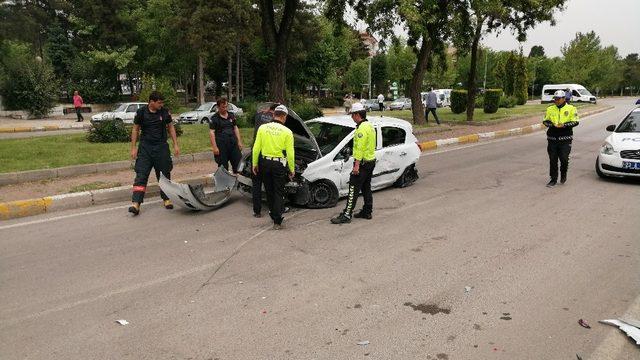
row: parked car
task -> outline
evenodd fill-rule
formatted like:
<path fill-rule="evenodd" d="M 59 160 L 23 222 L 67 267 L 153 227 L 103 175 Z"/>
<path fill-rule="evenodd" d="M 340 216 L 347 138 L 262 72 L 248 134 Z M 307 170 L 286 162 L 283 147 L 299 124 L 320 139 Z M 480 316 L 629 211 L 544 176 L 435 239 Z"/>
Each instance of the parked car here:
<path fill-rule="evenodd" d="M 98 122 L 106 120 L 120 120 L 128 124 L 132 124 L 136 113 L 139 108 L 143 106 L 147 105 L 147 103 L 135 102 L 131 102 L 127 103 L 119 103 L 110 111 L 103 112 L 96 114 L 91 117 L 91 122 Z"/>
<path fill-rule="evenodd" d="M 595 96 L 590 93 L 584 86 L 577 84 L 548 84 L 543 86 L 541 98 L 541 103 L 549 103 L 553 102 L 553 95 L 557 90 L 561 90 L 566 91 L 568 88 L 571 92 L 571 102 L 587 102 L 591 103 L 596 104 L 597 100 Z"/>
<path fill-rule="evenodd" d="M 217 104 L 214 102 L 208 102 L 200 105 L 193 110 L 188 112 L 183 113 L 179 115 L 178 122 L 186 124 L 200 123 L 201 124 L 208 123 L 210 119 L 217 111 Z M 243 115 L 243 110 L 232 103 L 228 103 L 228 111 L 234 114 L 238 117 Z"/>
<path fill-rule="evenodd" d="M 369 112 L 372 111 L 379 111 L 379 105 L 377 99 L 366 99 L 364 105 L 365 109 Z"/>
<path fill-rule="evenodd" d="M 294 132 L 295 160 L 295 178 L 286 184 L 286 191 L 292 204 L 314 208 L 334 207 L 340 198 L 348 195 L 348 183 L 353 164 L 351 155 L 355 124 L 349 115 L 322 117 L 304 122 L 290 109 L 285 125 Z M 378 116 L 369 116 L 368 119 L 375 128 L 377 135 L 376 155 L 377 163 L 373 174 L 372 185 L 374 191 L 390 186 L 405 187 L 416 181 L 418 177 L 416 166 L 421 151 L 416 138 L 412 132 L 412 126 L 409 122 L 394 118 Z M 251 177 L 251 152 L 243 158 L 240 166 L 238 180 L 238 187 L 241 192 L 251 193 L 252 184 Z"/>
<path fill-rule="evenodd" d="M 411 109 L 411 104 L 412 106 L 411 99 L 409 98 L 398 98 L 391 103 L 389 107 L 389 110 L 404 110 Z"/>
<path fill-rule="evenodd" d="M 640 177 L 640 108 L 636 108 L 629 113 L 618 125 L 609 125 L 605 130 L 613 132 L 605 140 L 598 155 L 595 168 L 598 175 L 603 178 L 611 176 L 618 177 L 628 176 L 631 177 Z"/>

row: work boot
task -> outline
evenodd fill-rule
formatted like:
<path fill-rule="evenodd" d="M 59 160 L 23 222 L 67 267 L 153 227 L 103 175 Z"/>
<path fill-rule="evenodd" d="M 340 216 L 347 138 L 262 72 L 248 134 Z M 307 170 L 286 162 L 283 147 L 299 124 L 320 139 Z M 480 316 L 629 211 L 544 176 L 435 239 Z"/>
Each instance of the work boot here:
<path fill-rule="evenodd" d="M 548 187 L 554 187 L 557 183 L 558 182 L 554 179 L 552 179 L 545 185 Z"/>
<path fill-rule="evenodd" d="M 567 180 L 567 174 L 561 174 L 560 184 L 561 182 L 561 184 L 565 184 Z"/>
<path fill-rule="evenodd" d="M 174 207 L 170 200 L 164 200 L 164 205 L 165 209 L 173 209 Z"/>
<path fill-rule="evenodd" d="M 139 215 L 140 211 L 140 204 L 135 202 L 128 208 L 128 212 L 133 214 L 133 216 L 135 216 Z"/>
<path fill-rule="evenodd" d="M 257 218 L 261 218 L 262 216 L 260 212 L 255 212 L 253 215 L 253 217 Z"/>
<path fill-rule="evenodd" d="M 354 214 L 354 218 L 360 218 L 370 220 L 372 219 L 372 214 L 369 212 L 365 212 L 364 209 Z"/>
<path fill-rule="evenodd" d="M 283 229 L 283 225 L 281 224 L 274 223 L 273 228 L 273 230 L 279 230 Z"/>
<path fill-rule="evenodd" d="M 348 217 L 342 213 L 339 215 L 331 219 L 331 223 L 336 224 L 350 223 L 351 222 L 351 218 Z"/>

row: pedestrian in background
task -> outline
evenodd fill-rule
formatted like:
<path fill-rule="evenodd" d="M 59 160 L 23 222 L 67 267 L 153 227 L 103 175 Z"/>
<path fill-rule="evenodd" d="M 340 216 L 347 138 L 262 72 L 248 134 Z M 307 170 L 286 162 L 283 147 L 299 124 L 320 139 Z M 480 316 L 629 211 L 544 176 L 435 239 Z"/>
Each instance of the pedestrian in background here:
<path fill-rule="evenodd" d="M 231 172 L 237 176 L 238 167 L 242 156 L 241 151 L 243 147 L 241 136 L 238 128 L 236 119 L 234 114 L 228 112 L 228 102 L 226 98 L 220 98 L 217 102 L 217 113 L 212 116 L 209 124 L 210 130 L 210 140 L 215 160 L 218 166 L 229 170 L 229 161 L 231 164 Z"/>
<path fill-rule="evenodd" d="M 383 111 L 384 109 L 384 100 L 385 98 L 383 94 L 379 94 L 377 98 L 378 103 L 379 107 L 379 111 Z"/>
<path fill-rule="evenodd" d="M 252 151 L 252 171 L 254 176 L 261 175 L 264 183 L 269 208 L 274 230 L 282 229 L 285 189 L 287 179 L 292 180 L 295 174 L 295 157 L 293 132 L 284 125 L 288 114 L 288 109 L 283 105 L 278 105 L 274 111 L 273 121 L 259 127 L 255 142 Z"/>
<path fill-rule="evenodd" d="M 153 168 L 159 181 L 161 172 L 166 178 L 171 179 L 172 162 L 170 150 L 167 142 L 169 134 L 173 142 L 175 156 L 180 156 L 180 150 L 175 129 L 171 115 L 168 110 L 164 108 L 164 98 L 161 93 L 154 91 L 149 95 L 148 105 L 138 109 L 134 118 L 134 124 L 131 136 L 131 158 L 136 160 L 135 165 L 136 175 L 133 186 L 132 205 L 127 210 L 135 216 L 140 213 L 140 206 L 144 199 L 149 176 L 152 168 Z M 161 191 L 161 195 L 166 209 L 173 209 L 171 202 L 165 193 Z M 140 134 L 140 141 L 138 147 L 135 146 Z"/>
<path fill-rule="evenodd" d="M 554 93 L 554 104 L 547 108 L 543 123 L 544 126 L 548 127 L 547 134 L 548 145 L 547 149 L 550 162 L 550 167 L 549 171 L 550 179 L 546 187 L 552 187 L 557 184 L 558 176 L 558 159 L 560 162 L 560 183 L 563 184 L 567 181 L 567 175 L 569 163 L 569 157 L 571 150 L 573 135 L 573 127 L 579 125 L 579 119 L 576 108 L 572 105 L 566 103 L 566 95 L 564 91 L 559 90 Z"/>
<path fill-rule="evenodd" d="M 427 93 L 426 102 L 426 109 L 425 111 L 426 123 L 428 123 L 429 112 L 431 112 L 433 115 L 437 124 L 440 125 L 440 122 L 436 112 L 437 108 L 437 95 L 434 91 L 433 87 L 431 87 L 429 92 Z"/>
<path fill-rule="evenodd" d="M 344 98 L 343 107 L 345 108 L 345 112 L 348 113 L 349 113 L 350 110 L 353 102 L 350 94 L 346 94 Z"/>
<path fill-rule="evenodd" d="M 83 98 L 80 96 L 78 90 L 74 91 L 73 99 L 73 103 L 77 117 L 77 122 L 83 122 L 84 119 L 82 113 L 82 108 L 84 104 L 83 102 Z"/>
<path fill-rule="evenodd" d="M 567 104 L 570 103 L 570 102 L 572 98 L 572 91 L 568 88 L 566 89 L 565 90 L 565 101 Z"/>
<path fill-rule="evenodd" d="M 253 212 L 253 216 L 257 218 L 261 217 L 262 199 L 262 185 L 263 183 L 261 173 L 255 174 L 252 173 L 252 192 Z M 253 138 L 255 142 L 259 128 L 263 125 L 273 121 L 274 111 L 279 104 L 275 103 L 272 103 L 257 112 L 254 118 L 254 133 Z"/>

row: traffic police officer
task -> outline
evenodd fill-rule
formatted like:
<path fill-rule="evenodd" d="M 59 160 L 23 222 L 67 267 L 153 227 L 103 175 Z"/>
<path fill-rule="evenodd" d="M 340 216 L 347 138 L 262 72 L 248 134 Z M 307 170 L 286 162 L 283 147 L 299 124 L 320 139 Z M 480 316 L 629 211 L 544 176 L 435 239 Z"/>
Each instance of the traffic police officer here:
<path fill-rule="evenodd" d="M 344 211 L 336 217 L 331 219 L 332 224 L 339 224 L 351 222 L 352 215 L 360 192 L 362 191 L 364 199 L 364 205 L 361 211 L 352 216 L 358 218 L 371 219 L 372 215 L 373 199 L 371 187 L 371 180 L 376 161 L 375 158 L 376 136 L 375 130 L 371 124 L 366 120 L 366 111 L 361 103 L 355 103 L 351 109 L 351 116 L 356 125 L 356 129 L 353 141 L 353 153 L 354 163 L 349 182 L 349 192 L 347 202 Z"/>
<path fill-rule="evenodd" d="M 278 105 L 274 111 L 273 121 L 259 127 L 252 151 L 252 172 L 256 177 L 259 173 L 264 184 L 271 217 L 274 223 L 273 229 L 277 230 L 281 229 L 283 219 L 282 215 L 285 191 L 284 187 L 287 181 L 287 173 L 290 180 L 295 174 L 295 163 L 294 140 L 292 131 L 284 126 L 288 113 L 287 108 L 283 105 Z"/>
<path fill-rule="evenodd" d="M 228 170 L 228 163 L 231 162 L 232 172 L 237 175 L 238 167 L 242 156 L 241 151 L 243 147 L 239 129 L 238 129 L 235 115 L 227 111 L 228 103 L 226 98 L 222 98 L 217 101 L 217 113 L 211 117 L 210 124 L 210 140 L 216 163 L 218 164 L 218 167 L 223 167 Z"/>
<path fill-rule="evenodd" d="M 163 108 L 164 98 L 159 92 L 155 91 L 149 94 L 148 105 L 138 109 L 134 118 L 134 124 L 131 136 L 131 157 L 136 160 L 135 165 L 136 175 L 133 186 L 132 205 L 127 210 L 135 216 L 139 214 L 140 206 L 143 201 L 149 177 L 152 167 L 155 171 L 158 180 L 161 173 L 170 180 L 170 172 L 172 168 L 172 161 L 167 139 L 167 132 L 173 141 L 175 155 L 179 156 L 180 152 L 175 129 L 169 111 Z M 161 196 L 164 201 L 165 209 L 172 209 L 173 205 L 165 194 L 161 191 Z M 141 131 L 139 146 L 136 148 L 136 142 Z"/>
<path fill-rule="evenodd" d="M 554 104 L 547 108 L 543 123 L 548 128 L 547 133 L 548 144 L 547 149 L 550 162 L 550 171 L 549 169 L 550 180 L 546 187 L 552 187 L 557 184 L 558 176 L 558 160 L 560 160 L 560 183 L 564 184 L 566 181 L 573 135 L 573 128 L 579 124 L 579 120 L 576 108 L 572 105 L 566 103 L 565 91 L 559 90 L 554 93 Z"/>
<path fill-rule="evenodd" d="M 252 197 L 254 217 L 261 217 L 262 201 L 262 178 L 260 174 L 252 175 Z M 261 111 L 257 112 L 254 118 L 254 134 L 253 136 L 254 142 L 257 137 L 257 133 L 260 126 L 270 122 L 273 120 L 273 116 L 275 109 L 279 104 L 274 103 L 268 104 Z"/>

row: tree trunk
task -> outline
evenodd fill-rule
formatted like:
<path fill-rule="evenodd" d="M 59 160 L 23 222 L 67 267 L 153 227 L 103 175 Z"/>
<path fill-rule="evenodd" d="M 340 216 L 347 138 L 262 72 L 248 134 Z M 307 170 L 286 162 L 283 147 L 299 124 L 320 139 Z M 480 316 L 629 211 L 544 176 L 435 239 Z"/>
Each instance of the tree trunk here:
<path fill-rule="evenodd" d="M 429 37 L 425 34 L 423 37 L 423 43 L 417 57 L 417 62 L 413 72 L 412 78 L 409 84 L 409 92 L 412 103 L 412 111 L 414 122 L 417 124 L 426 124 L 424 105 L 422 103 L 421 93 L 424 77 L 428 63 L 429 58 L 431 57 L 432 47 Z"/>
<path fill-rule="evenodd" d="M 185 76 L 184 81 L 185 79 L 184 86 L 184 105 L 186 106 L 188 105 L 189 95 L 189 79 L 187 74 L 185 74 Z"/>
<path fill-rule="evenodd" d="M 228 62 L 227 77 L 228 75 L 227 90 L 227 97 L 229 101 L 233 101 L 233 74 L 232 69 L 233 65 L 232 54 L 233 53 L 229 52 L 227 58 Z"/>
<path fill-rule="evenodd" d="M 198 80 L 198 94 L 197 99 L 199 104 L 201 104 L 205 102 L 204 76 L 204 61 L 203 57 L 200 53 L 197 58 L 198 64 L 197 76 Z"/>
<path fill-rule="evenodd" d="M 240 46 L 239 41 L 236 46 L 236 101 L 240 101 Z"/>
<path fill-rule="evenodd" d="M 466 113 L 467 117 L 467 121 L 472 121 L 474 116 L 476 93 L 476 86 L 477 64 L 478 51 L 479 41 L 481 37 L 483 24 L 484 19 L 478 17 L 475 32 L 471 48 L 470 61 L 470 68 L 468 80 L 467 108 Z"/>

